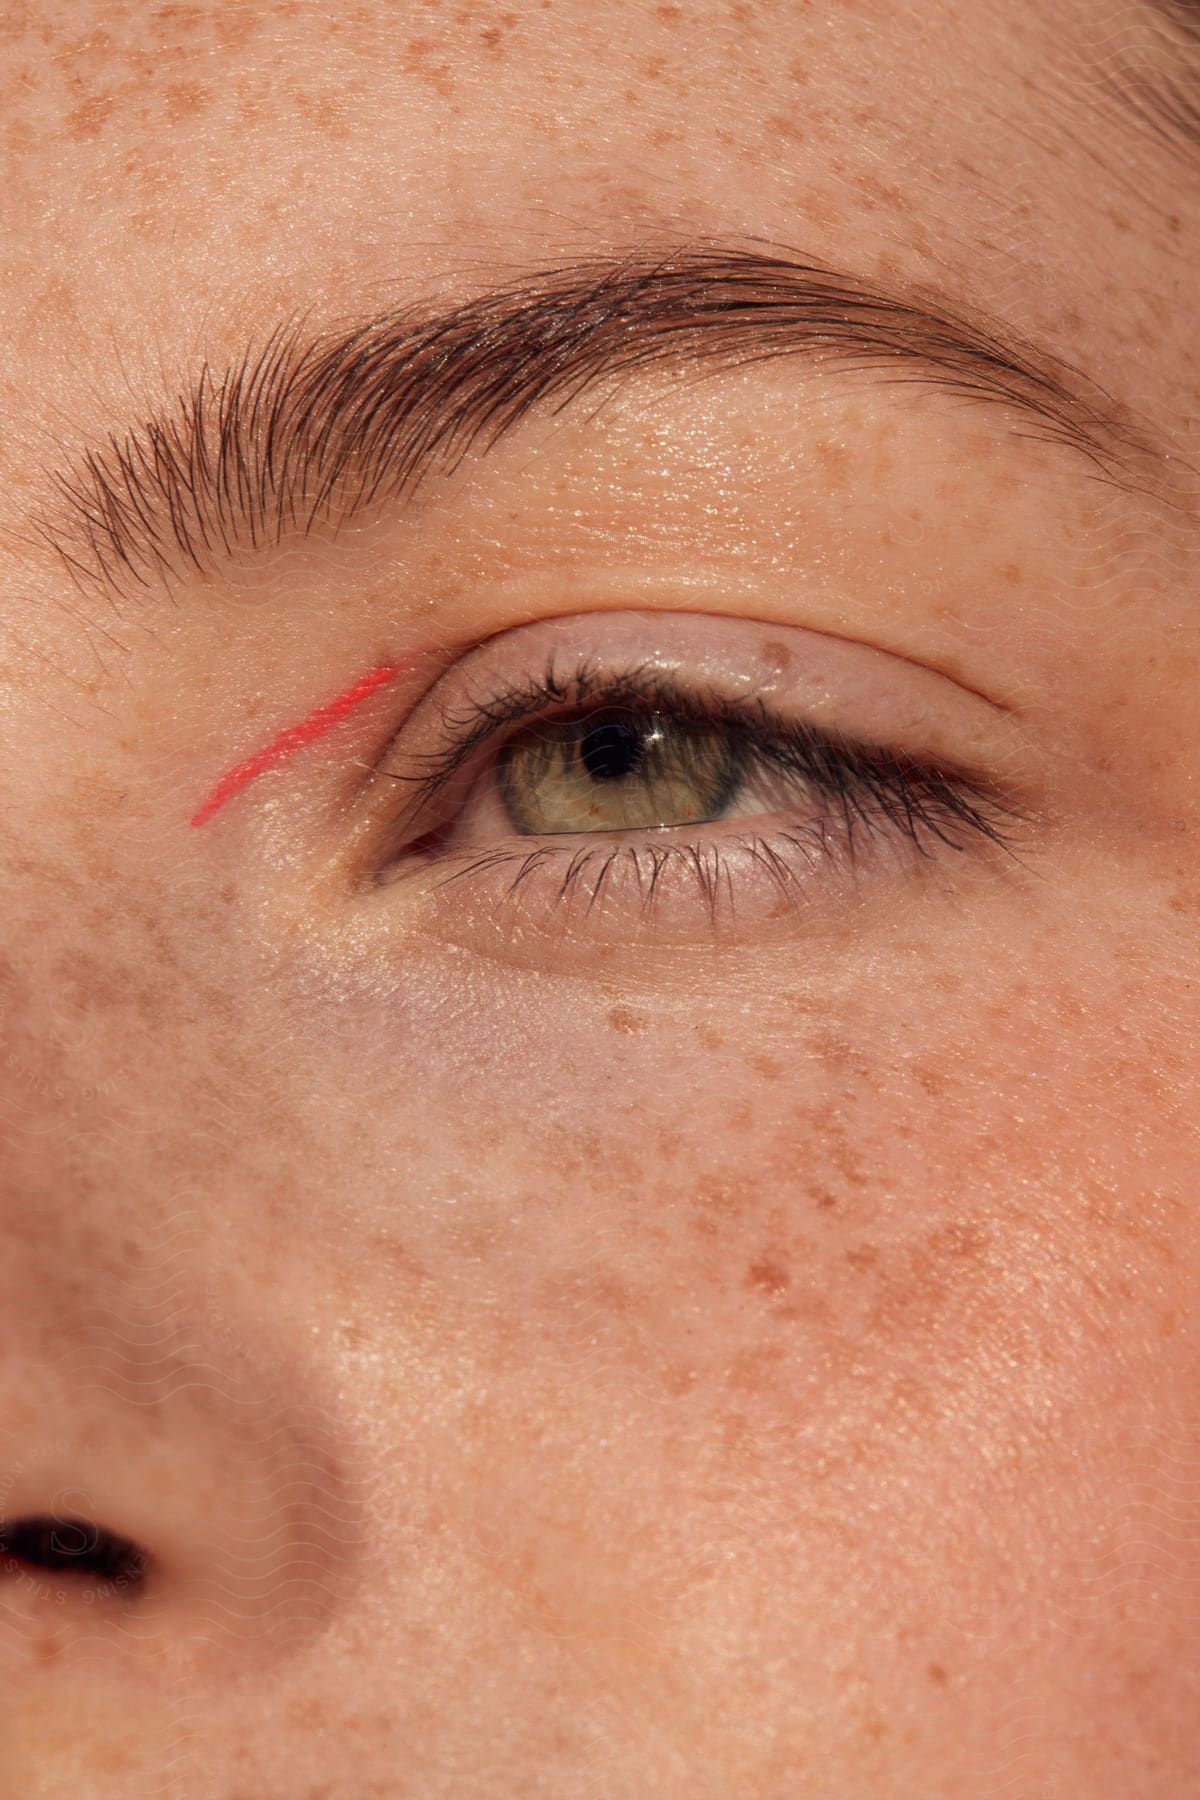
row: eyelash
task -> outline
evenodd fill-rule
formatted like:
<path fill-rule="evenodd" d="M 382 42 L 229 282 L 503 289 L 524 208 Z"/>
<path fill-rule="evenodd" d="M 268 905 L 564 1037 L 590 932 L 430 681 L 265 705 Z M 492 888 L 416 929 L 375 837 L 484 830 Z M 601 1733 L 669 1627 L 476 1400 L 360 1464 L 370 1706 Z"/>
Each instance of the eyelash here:
<path fill-rule="evenodd" d="M 583 894 L 590 914 L 620 857 L 626 858 L 643 897 L 643 914 L 653 906 L 671 863 L 693 876 L 711 915 L 723 890 L 735 897 L 722 842 L 744 850 L 790 904 L 808 893 L 794 863 L 841 857 L 855 868 L 862 836 L 891 831 L 926 860 L 938 854 L 928 840 L 960 853 L 971 836 L 1013 855 L 1028 814 L 969 772 L 855 740 L 838 731 L 776 716 L 761 700 L 733 699 L 713 688 L 701 692 L 643 664 L 620 674 L 601 673 L 585 662 L 561 677 L 551 657 L 541 675 L 472 697 L 463 706 L 443 710 L 439 725 L 445 741 L 404 773 L 378 765 L 380 773 L 411 785 L 412 795 L 392 826 L 392 846 L 410 823 L 422 820 L 485 744 L 495 747 L 466 790 L 468 795 L 517 730 L 541 722 L 558 722 L 607 707 L 665 713 L 690 723 L 729 730 L 745 755 L 747 772 L 766 769 L 796 781 L 800 791 L 828 804 L 835 816 L 836 832 L 825 817 L 767 837 L 750 829 L 753 816 L 708 825 L 727 836 L 682 843 L 683 826 L 636 834 L 642 842 L 613 844 L 611 832 L 587 848 L 518 838 L 442 851 L 437 845 L 453 818 L 400 841 L 379 879 L 391 881 L 440 863 L 452 864 L 439 885 L 482 879 L 493 870 L 516 869 L 498 900 L 512 899 L 540 871 L 559 871 L 548 897 L 555 912 Z"/>

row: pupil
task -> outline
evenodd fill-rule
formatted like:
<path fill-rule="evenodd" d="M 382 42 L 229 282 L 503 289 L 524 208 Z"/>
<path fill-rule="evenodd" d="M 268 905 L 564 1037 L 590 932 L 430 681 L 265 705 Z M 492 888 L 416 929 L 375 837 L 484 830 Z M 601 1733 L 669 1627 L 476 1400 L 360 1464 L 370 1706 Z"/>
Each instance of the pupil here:
<path fill-rule="evenodd" d="M 640 734 L 627 724 L 611 721 L 596 726 L 587 733 L 581 744 L 582 761 L 589 775 L 598 780 L 617 780 L 629 775 L 641 760 L 642 744 Z"/>

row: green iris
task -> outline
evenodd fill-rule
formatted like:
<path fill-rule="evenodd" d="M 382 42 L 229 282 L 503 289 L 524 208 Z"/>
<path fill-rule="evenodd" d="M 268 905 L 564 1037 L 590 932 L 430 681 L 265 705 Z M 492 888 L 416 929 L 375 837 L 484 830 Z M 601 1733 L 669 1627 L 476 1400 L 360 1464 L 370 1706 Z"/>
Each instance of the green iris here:
<path fill-rule="evenodd" d="M 497 773 L 502 798 L 516 832 L 535 835 L 665 828 L 713 821 L 725 810 L 741 781 L 743 757 L 727 729 L 682 717 L 613 708 L 572 720 L 543 722 L 526 728 L 510 739 L 499 756 Z"/>

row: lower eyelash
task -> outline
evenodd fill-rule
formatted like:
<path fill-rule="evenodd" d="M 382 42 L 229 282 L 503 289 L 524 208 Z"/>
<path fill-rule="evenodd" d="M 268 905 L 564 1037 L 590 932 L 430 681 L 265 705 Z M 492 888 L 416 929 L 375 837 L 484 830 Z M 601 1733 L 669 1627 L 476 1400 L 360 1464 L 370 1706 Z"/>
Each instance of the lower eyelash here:
<path fill-rule="evenodd" d="M 635 841 L 614 843 L 611 836 L 589 843 L 536 843 L 510 839 L 489 848 L 468 847 L 435 853 L 395 873 L 392 879 L 427 874 L 434 888 L 469 889 L 472 902 L 491 894 L 493 919 L 519 908 L 522 924 L 585 921 L 603 913 L 609 899 L 622 933 L 631 919 L 643 926 L 667 920 L 677 924 L 701 914 L 710 928 L 754 914 L 770 917 L 801 914 L 830 893 L 824 878 L 856 880 L 866 837 L 929 862 L 938 854 L 920 837 L 924 829 L 948 848 L 961 853 L 966 846 L 952 835 L 952 824 L 977 830 L 1015 855 L 1013 839 L 962 797 L 952 797 L 940 818 L 930 800 L 912 794 L 875 814 L 843 793 L 838 818 L 816 818 L 797 825 L 782 822 L 772 831 L 713 827 L 719 833 L 681 843 L 674 829 L 664 844 L 643 833 Z"/>
<path fill-rule="evenodd" d="M 643 921 L 652 916 L 657 892 L 668 869 L 677 868 L 694 878 L 714 920 L 723 877 L 733 910 L 735 892 L 718 843 L 692 845 L 606 845 L 571 851 L 543 845 L 531 851 L 497 850 L 441 877 L 434 885 L 449 886 L 478 877 L 487 871 L 517 864 L 517 871 L 498 899 L 498 908 L 514 899 L 523 885 L 550 862 L 566 863 L 551 901 L 552 908 L 568 907 L 586 895 L 582 916 L 591 915 L 615 869 L 627 868 L 635 878 L 641 899 L 640 911 Z"/>

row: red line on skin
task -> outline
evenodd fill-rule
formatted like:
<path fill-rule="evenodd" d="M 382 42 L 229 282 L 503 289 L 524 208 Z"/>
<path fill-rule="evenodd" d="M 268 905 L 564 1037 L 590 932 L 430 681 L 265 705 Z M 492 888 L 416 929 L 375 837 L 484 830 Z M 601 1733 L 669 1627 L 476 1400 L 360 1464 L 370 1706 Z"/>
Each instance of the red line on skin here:
<path fill-rule="evenodd" d="M 239 792 L 261 773 L 281 762 L 321 737 L 357 706 L 412 665 L 416 657 L 411 657 L 402 662 L 378 667 L 359 678 L 352 686 L 317 708 L 298 723 L 285 729 L 261 749 L 226 772 L 220 779 L 189 822 L 194 827 L 203 825 L 234 795 Z"/>

